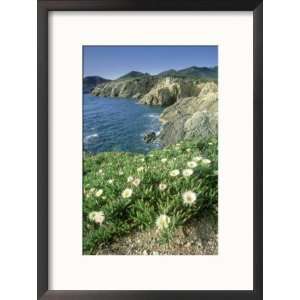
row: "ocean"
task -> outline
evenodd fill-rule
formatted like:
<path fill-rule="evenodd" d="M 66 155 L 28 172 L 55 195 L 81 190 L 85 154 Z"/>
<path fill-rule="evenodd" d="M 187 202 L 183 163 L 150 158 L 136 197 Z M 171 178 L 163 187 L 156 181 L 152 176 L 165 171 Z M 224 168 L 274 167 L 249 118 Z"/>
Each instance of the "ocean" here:
<path fill-rule="evenodd" d="M 159 121 L 159 117 L 164 108 L 156 106 L 151 106 L 138 104 L 135 100 L 131 99 L 110 98 L 98 97 L 87 94 L 83 94 L 83 149 L 90 153 L 94 153 L 110 151 L 122 151 L 138 153 L 146 153 L 153 149 L 160 147 L 159 143 L 155 143 L 145 144 L 143 138 L 145 133 L 153 131 L 158 133 L 161 125 Z"/>

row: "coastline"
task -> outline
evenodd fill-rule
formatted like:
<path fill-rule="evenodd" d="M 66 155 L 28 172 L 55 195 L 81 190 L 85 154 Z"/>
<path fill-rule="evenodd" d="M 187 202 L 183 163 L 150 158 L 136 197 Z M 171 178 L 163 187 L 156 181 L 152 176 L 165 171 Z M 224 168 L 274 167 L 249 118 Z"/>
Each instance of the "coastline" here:
<path fill-rule="evenodd" d="M 144 138 L 149 132 L 154 132 L 157 134 L 161 129 L 160 115 L 163 109 L 159 107 L 153 107 L 146 105 L 141 105 L 136 101 L 131 99 L 101 98 L 85 94 L 84 99 L 83 117 L 84 121 L 83 126 L 84 150 L 91 153 L 96 153 L 106 151 L 126 151 L 140 153 L 146 153 L 154 149 L 162 147 L 158 144 L 158 140 L 152 141 L 154 143 L 145 143 Z"/>
<path fill-rule="evenodd" d="M 112 81 L 96 86 L 92 92 L 92 96 L 99 96 L 111 99 L 112 95 L 114 99 L 121 99 L 125 97 L 136 103 L 148 105 L 152 107 L 163 107 L 160 117 L 160 121 L 161 125 L 160 129 L 159 142 L 164 146 L 177 143 L 185 139 L 190 139 L 195 137 L 206 138 L 210 136 L 217 137 L 218 131 L 218 86 L 214 81 L 188 80 L 167 77 L 159 80 L 156 78 L 155 84 L 149 87 L 145 82 L 142 86 L 139 86 L 140 80 L 149 80 L 149 77 L 141 79 L 131 79 Z"/>
<path fill-rule="evenodd" d="M 97 151 L 98 153 L 84 155 L 83 198 L 83 255 L 218 255 L 218 89 L 217 80 L 208 80 L 191 77 L 152 76 L 135 72 L 131 72 L 120 79 L 98 84 L 91 92 L 91 96 L 102 98 L 107 105 L 116 104 L 119 110 L 116 114 L 111 111 L 102 112 L 98 115 L 103 126 L 106 117 L 113 118 L 117 115 L 122 117 L 111 123 L 117 130 L 108 151 Z M 133 151 L 126 148 L 141 142 L 127 136 L 132 128 L 138 128 L 143 147 L 159 142 L 159 148 L 140 151 Z M 145 114 L 146 108 L 160 109 L 159 115 L 154 115 L 159 124 L 156 131 L 149 127 L 149 113 Z M 136 113 L 137 107 L 143 108 Z M 102 136 L 106 143 L 109 141 Z M 188 70 L 199 69 L 193 67 Z M 117 139 L 126 137 L 121 141 Z"/>

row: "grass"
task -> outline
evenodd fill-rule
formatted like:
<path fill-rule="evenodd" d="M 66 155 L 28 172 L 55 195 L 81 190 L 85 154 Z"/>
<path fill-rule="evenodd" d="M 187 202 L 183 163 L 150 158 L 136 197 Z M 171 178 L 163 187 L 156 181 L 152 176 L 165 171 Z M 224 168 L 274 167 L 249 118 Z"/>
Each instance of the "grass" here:
<path fill-rule="evenodd" d="M 166 243 L 171 239 L 175 228 L 200 217 L 203 212 L 217 219 L 218 186 L 218 148 L 216 140 L 192 140 L 153 151 L 145 155 L 120 152 L 109 152 L 92 155 L 85 154 L 84 158 L 83 195 L 83 254 L 95 254 L 98 248 L 109 243 L 136 230 L 145 230 L 156 226 L 159 237 L 159 243 Z M 184 199 L 190 203 L 184 203 L 183 194 L 187 191 L 191 191 L 196 198 Z M 189 176 L 183 175 L 185 169 L 192 169 L 193 174 Z M 177 169 L 181 173 L 173 178 L 169 173 Z M 101 212 L 98 220 L 93 212 Z M 162 222 L 158 223 L 159 216 L 166 216 L 161 218 Z M 187 165 L 192 161 L 196 162 L 191 164 Z M 162 184 L 166 185 L 164 190 Z M 184 174 L 192 173 L 189 171 Z"/>

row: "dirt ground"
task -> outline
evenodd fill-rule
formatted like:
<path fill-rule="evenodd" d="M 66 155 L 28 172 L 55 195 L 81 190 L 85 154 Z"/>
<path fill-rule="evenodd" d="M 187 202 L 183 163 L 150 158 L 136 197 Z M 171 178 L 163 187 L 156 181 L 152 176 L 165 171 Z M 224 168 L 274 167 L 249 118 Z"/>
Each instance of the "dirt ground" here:
<path fill-rule="evenodd" d="M 158 241 L 158 234 L 155 229 L 142 232 L 136 232 L 126 237 L 122 238 L 108 246 L 97 249 L 96 255 L 218 255 L 218 242 L 217 225 L 212 223 L 203 217 L 200 221 L 194 221 L 184 226 L 177 229 L 171 241 L 166 244 L 160 244 Z"/>

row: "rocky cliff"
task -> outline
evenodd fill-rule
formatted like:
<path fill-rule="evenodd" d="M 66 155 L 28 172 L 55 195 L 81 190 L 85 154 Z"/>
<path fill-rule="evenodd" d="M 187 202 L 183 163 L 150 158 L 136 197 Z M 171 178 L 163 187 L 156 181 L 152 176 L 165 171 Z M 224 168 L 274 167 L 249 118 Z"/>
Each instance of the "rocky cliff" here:
<path fill-rule="evenodd" d="M 121 98 L 131 98 L 138 99 L 141 104 L 165 106 L 166 107 L 174 103 L 179 99 L 187 97 L 197 96 L 203 86 L 204 82 L 200 80 L 182 78 L 170 77 L 160 77 L 147 75 L 139 78 L 124 79 L 120 79 L 98 85 L 92 90 L 92 95 L 97 96 Z"/>
<path fill-rule="evenodd" d="M 148 93 L 155 85 L 159 79 L 153 76 L 145 75 L 147 76 L 120 79 L 98 85 L 92 90 L 92 95 L 97 96 L 123 98 L 131 98 L 140 99 L 144 95 Z"/>
<path fill-rule="evenodd" d="M 217 138 L 218 126 L 218 101 L 217 84 L 213 82 L 209 82 L 198 85 L 199 92 L 196 95 L 179 99 L 172 105 L 166 108 L 160 116 L 160 120 L 163 126 L 159 136 L 160 140 L 163 145 L 167 145 L 176 143 L 179 141 L 196 137 L 205 138 L 213 136 Z"/>
<path fill-rule="evenodd" d="M 179 71 L 171 70 L 152 76 L 146 73 L 142 73 L 134 71 L 127 74 L 116 80 L 99 84 L 93 89 L 92 94 L 96 96 L 124 98 L 133 98 L 138 100 L 140 104 L 155 105 L 166 107 L 161 115 L 160 119 L 163 126 L 159 136 L 160 141 L 164 145 L 172 144 L 184 139 L 198 137 L 217 136 L 217 123 L 218 101 L 218 90 L 216 78 L 217 67 L 213 68 L 202 68 L 192 67 Z M 208 73 L 211 77 L 205 77 Z"/>

